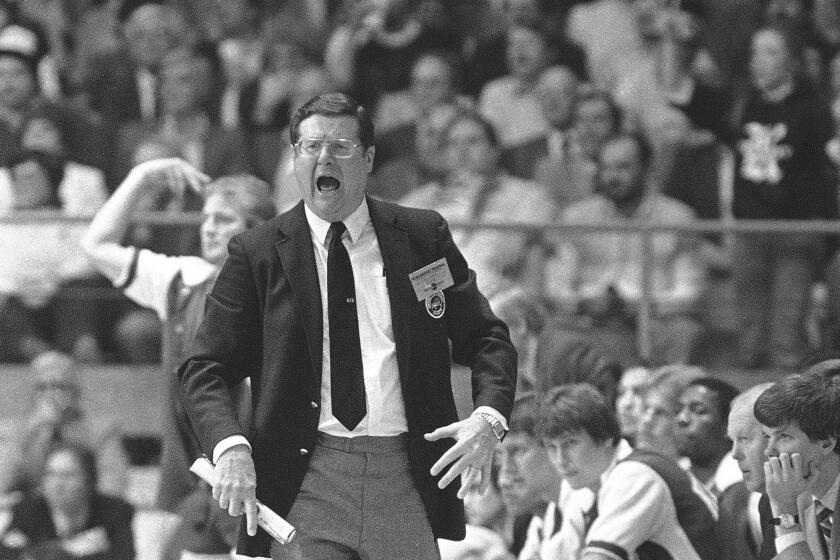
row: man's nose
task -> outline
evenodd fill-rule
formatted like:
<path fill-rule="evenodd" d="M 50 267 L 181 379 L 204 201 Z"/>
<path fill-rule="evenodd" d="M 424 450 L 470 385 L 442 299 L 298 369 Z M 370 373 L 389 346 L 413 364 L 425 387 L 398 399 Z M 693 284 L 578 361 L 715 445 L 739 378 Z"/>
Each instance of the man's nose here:
<path fill-rule="evenodd" d="M 689 425 L 690 423 L 687 410 L 682 408 L 676 417 L 676 421 L 679 426 L 685 427 Z"/>

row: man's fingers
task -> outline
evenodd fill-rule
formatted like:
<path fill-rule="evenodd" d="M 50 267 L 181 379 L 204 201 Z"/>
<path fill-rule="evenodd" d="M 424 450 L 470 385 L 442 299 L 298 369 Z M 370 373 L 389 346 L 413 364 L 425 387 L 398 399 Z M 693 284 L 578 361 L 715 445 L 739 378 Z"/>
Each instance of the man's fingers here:
<path fill-rule="evenodd" d="M 450 425 L 441 427 L 437 429 L 430 433 L 425 434 L 424 436 L 427 441 L 434 441 L 455 436 L 457 430 L 451 423 Z"/>
<path fill-rule="evenodd" d="M 800 453 L 794 453 L 790 455 L 790 459 L 793 475 L 798 479 L 803 478 L 803 459 Z"/>
<path fill-rule="evenodd" d="M 248 499 L 245 503 L 246 526 L 248 535 L 253 536 L 256 534 L 257 528 L 258 513 L 255 499 Z"/>
<path fill-rule="evenodd" d="M 441 489 L 445 488 L 463 472 L 466 470 L 469 465 L 466 458 L 462 456 L 460 459 L 453 464 L 440 480 L 437 485 Z"/>

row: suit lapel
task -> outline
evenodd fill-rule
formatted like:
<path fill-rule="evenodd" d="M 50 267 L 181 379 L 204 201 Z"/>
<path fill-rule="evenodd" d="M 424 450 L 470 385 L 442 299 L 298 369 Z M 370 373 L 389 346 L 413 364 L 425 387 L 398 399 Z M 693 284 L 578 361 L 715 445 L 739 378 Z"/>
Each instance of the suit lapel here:
<path fill-rule="evenodd" d="M 315 374 L 320 385 L 322 369 L 323 318 L 321 296 L 311 235 L 302 201 L 292 209 L 279 217 L 277 240 L 275 247 L 281 263 L 283 271 L 289 282 L 302 318 L 310 356 Z"/>
<path fill-rule="evenodd" d="M 398 365 L 401 380 L 406 387 L 406 376 L 409 370 L 411 346 L 411 337 L 410 320 L 408 315 L 414 296 L 408 277 L 410 271 L 410 250 L 407 230 L 399 223 L 391 208 L 368 196 L 367 200 L 372 223 L 376 233 L 387 276 L 387 283 Z"/>

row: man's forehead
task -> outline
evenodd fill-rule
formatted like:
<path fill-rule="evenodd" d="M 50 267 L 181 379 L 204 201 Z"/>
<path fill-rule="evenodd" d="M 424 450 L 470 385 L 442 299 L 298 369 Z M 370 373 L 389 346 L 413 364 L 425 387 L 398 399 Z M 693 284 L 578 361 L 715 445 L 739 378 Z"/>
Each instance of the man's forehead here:
<path fill-rule="evenodd" d="M 325 136 L 338 137 L 336 134 L 344 138 L 357 141 L 359 140 L 359 124 L 356 118 L 348 115 L 326 115 L 314 114 L 307 117 L 300 122 L 299 131 L 301 136 Z"/>
<path fill-rule="evenodd" d="M 784 432 L 797 431 L 801 431 L 798 422 L 792 420 L 785 423 L 780 424 L 779 426 L 773 427 L 762 425 L 762 429 L 764 433 L 769 434 L 776 434 Z"/>

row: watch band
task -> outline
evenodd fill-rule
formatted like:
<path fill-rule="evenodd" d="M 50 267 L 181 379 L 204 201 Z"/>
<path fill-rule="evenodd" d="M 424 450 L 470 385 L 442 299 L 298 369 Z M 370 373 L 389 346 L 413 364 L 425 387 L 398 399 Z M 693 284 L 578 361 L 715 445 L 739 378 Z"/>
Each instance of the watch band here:
<path fill-rule="evenodd" d="M 492 415 L 485 412 L 479 412 L 475 414 L 480 417 L 486 421 L 490 426 L 493 432 L 496 437 L 500 442 L 503 440 L 507 433 L 501 421 Z"/>
<path fill-rule="evenodd" d="M 773 517 L 770 521 L 771 524 L 787 529 L 791 528 L 800 523 L 800 520 L 798 514 L 791 514 L 783 513 L 777 517 Z"/>

